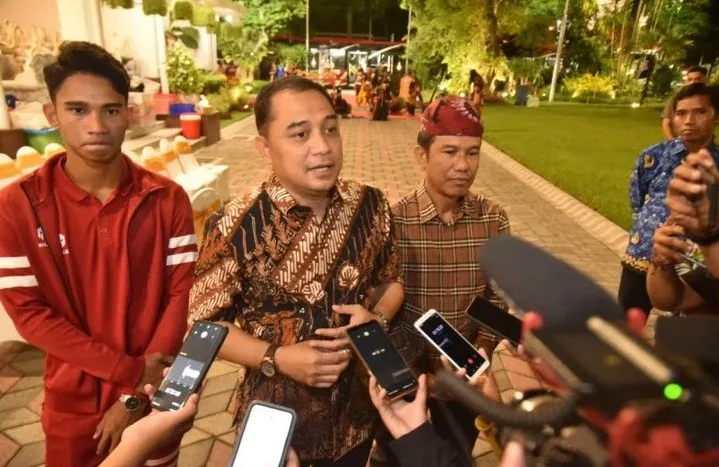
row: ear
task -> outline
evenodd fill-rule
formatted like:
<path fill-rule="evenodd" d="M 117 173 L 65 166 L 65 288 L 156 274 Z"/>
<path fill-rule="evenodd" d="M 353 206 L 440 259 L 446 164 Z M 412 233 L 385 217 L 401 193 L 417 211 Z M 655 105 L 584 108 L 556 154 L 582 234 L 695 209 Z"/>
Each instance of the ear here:
<path fill-rule="evenodd" d="M 58 128 L 58 122 L 56 109 L 54 103 L 47 103 L 43 105 L 43 111 L 46 118 L 52 127 Z"/>
<path fill-rule="evenodd" d="M 260 155 L 265 161 L 266 163 L 271 164 L 271 159 L 270 152 L 267 139 L 262 135 L 258 135 L 255 139 L 255 146 L 257 151 Z"/>
<path fill-rule="evenodd" d="M 422 170 L 426 168 L 428 160 L 429 154 L 420 146 L 416 146 L 414 152 L 416 160 Z"/>

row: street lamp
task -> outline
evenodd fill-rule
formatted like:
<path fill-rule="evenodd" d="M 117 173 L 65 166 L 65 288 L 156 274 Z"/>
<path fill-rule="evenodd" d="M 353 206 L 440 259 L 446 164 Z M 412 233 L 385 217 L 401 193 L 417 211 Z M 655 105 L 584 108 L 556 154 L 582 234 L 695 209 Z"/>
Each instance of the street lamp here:
<path fill-rule="evenodd" d="M 306 26 L 305 43 L 306 52 L 305 55 L 305 68 L 308 73 L 309 71 L 309 56 L 310 52 L 309 39 L 309 22 L 310 4 L 310 0 L 306 0 L 306 21 L 305 28 Z"/>
<path fill-rule="evenodd" d="M 564 41 L 568 23 L 568 9 L 570 0 L 565 0 L 565 4 L 559 37 L 558 41 L 554 67 L 549 96 L 549 102 L 553 102 L 554 98 L 562 56 Z"/>

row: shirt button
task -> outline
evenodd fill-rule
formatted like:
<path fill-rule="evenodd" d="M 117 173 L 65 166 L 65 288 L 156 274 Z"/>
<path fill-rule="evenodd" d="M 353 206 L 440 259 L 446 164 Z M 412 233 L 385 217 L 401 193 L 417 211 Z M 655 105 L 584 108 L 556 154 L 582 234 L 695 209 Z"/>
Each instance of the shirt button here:
<path fill-rule="evenodd" d="M 106 227 L 102 227 L 100 230 L 100 233 L 104 235 L 108 234 L 108 229 Z"/>

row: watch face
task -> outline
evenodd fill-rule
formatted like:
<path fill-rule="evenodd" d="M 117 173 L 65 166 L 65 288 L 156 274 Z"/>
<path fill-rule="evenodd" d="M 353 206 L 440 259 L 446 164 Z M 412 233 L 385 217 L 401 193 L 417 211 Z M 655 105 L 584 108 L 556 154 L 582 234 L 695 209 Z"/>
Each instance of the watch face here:
<path fill-rule="evenodd" d="M 132 396 L 128 398 L 127 398 L 124 404 L 125 404 L 126 409 L 131 412 L 136 410 L 140 408 L 141 402 L 141 401 L 138 397 Z"/>
<path fill-rule="evenodd" d="M 261 364 L 261 371 L 265 376 L 270 377 L 274 376 L 275 374 L 275 368 L 272 362 L 268 360 L 264 360 Z"/>

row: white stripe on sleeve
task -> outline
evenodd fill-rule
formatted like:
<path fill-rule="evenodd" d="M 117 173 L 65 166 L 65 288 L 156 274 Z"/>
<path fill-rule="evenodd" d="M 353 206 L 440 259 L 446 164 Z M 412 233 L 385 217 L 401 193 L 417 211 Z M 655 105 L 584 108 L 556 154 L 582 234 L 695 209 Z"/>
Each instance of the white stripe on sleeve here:
<path fill-rule="evenodd" d="M 14 288 L 19 288 L 24 287 L 26 288 L 39 286 L 36 277 L 33 275 L 28 275 L 26 276 L 14 276 L 0 277 L 0 290 Z"/>
<path fill-rule="evenodd" d="M 22 257 L 18 256 L 19 257 L 0 257 L 0 269 L 8 269 L 29 268 L 30 264 L 27 256 Z"/>
<path fill-rule="evenodd" d="M 187 235 L 176 237 L 170 238 L 168 247 L 171 249 L 191 245 L 197 245 L 197 239 L 196 235 L 192 234 L 191 235 Z"/>
<path fill-rule="evenodd" d="M 197 252 L 188 252 L 184 253 L 181 253 L 170 255 L 167 258 L 166 265 L 169 266 L 177 265 L 181 264 L 194 262 L 197 260 L 198 254 Z"/>

